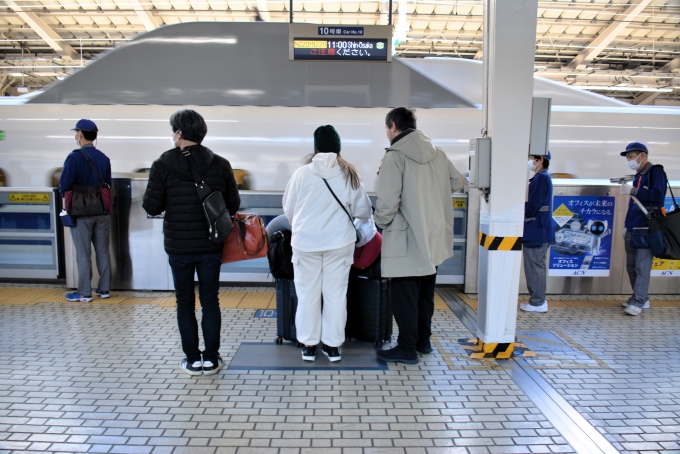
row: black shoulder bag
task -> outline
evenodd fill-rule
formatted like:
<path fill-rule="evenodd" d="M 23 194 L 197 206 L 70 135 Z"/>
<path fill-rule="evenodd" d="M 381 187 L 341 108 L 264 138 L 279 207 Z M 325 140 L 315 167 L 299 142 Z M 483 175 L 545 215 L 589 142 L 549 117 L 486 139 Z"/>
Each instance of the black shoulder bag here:
<path fill-rule="evenodd" d="M 326 186 L 343 210 L 347 215 L 353 228 L 354 228 L 356 237 L 355 243 L 359 242 L 360 241 L 360 237 L 358 229 L 354 226 L 354 222 L 352 217 L 342 203 L 338 198 L 333 191 L 325 178 L 322 178 Z"/>
<path fill-rule="evenodd" d="M 65 204 L 66 210 L 70 216 L 77 217 L 85 217 L 92 216 L 107 215 L 112 212 L 112 207 L 111 188 L 101 177 L 93 163 L 91 157 L 87 151 L 81 148 L 73 152 L 80 152 L 86 160 L 94 172 L 98 180 L 98 184 L 91 186 L 73 185 L 72 190 L 65 192 Z"/>
<path fill-rule="evenodd" d="M 205 217 L 208 225 L 209 240 L 215 244 L 223 244 L 226 240 L 233 227 L 233 222 L 230 214 L 226 207 L 226 204 L 222 193 L 218 191 L 213 191 L 203 181 L 199 173 L 195 161 L 192 166 L 193 158 L 189 152 L 182 151 L 183 155 L 187 158 L 187 163 L 194 179 L 199 198 L 201 202 Z"/>

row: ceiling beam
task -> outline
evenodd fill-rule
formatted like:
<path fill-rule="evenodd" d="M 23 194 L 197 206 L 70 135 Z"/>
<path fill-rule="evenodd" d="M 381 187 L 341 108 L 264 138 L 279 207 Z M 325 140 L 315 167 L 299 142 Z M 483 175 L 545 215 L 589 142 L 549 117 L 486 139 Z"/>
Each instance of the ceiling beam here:
<path fill-rule="evenodd" d="M 680 57 L 676 57 L 660 69 L 659 72 L 669 72 L 669 73 L 679 68 L 680 68 Z"/>
<path fill-rule="evenodd" d="M 639 96 L 635 97 L 631 102 L 635 105 L 640 105 L 651 104 L 655 98 L 661 94 L 661 92 L 646 92 Z"/>
<path fill-rule="evenodd" d="M 18 4 L 12 0 L 5 0 L 5 4 L 14 10 L 16 14 L 30 26 L 58 55 L 67 60 L 78 59 L 79 55 L 71 46 L 61 41 L 61 37 L 48 25 L 34 13 L 30 12 L 24 12 Z"/>
<path fill-rule="evenodd" d="M 256 6 L 259 18 L 263 21 L 265 22 L 269 22 L 271 21 L 271 17 L 269 9 L 267 2 L 267 0 L 257 0 L 256 2 Z"/>
<path fill-rule="evenodd" d="M 570 68 L 583 69 L 599 55 L 630 23 L 638 15 L 651 3 L 651 0 L 637 0 L 618 18 L 618 22 L 611 24 L 603 31 L 576 56 L 567 66 Z"/>
<path fill-rule="evenodd" d="M 153 16 L 153 14 L 138 0 L 129 0 L 130 5 L 131 5 L 144 26 L 147 31 L 153 30 L 157 28 L 161 25 L 157 18 Z"/>

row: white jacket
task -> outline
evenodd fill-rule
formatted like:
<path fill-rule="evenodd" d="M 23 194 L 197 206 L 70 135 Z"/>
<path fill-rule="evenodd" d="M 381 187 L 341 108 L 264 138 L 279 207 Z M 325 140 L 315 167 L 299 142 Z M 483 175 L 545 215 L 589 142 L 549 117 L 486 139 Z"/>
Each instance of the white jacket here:
<path fill-rule="evenodd" d="M 350 183 L 346 182 L 340 167 L 337 163 L 337 153 L 317 153 L 310 164 L 299 167 L 289 181 L 283 197 L 283 210 L 292 226 L 292 247 L 303 252 L 316 252 L 339 249 L 355 243 L 356 239 L 356 232 L 353 224 L 325 185 L 323 178 L 327 180 L 334 193 L 343 204 L 352 217 L 365 221 L 371 220 L 372 206 L 362 181 L 358 189 L 353 189 Z"/>

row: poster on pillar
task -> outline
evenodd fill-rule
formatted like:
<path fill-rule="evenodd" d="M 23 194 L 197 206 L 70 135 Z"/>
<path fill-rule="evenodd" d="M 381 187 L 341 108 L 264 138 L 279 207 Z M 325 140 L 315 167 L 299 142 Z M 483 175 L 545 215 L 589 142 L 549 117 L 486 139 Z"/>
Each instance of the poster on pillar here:
<path fill-rule="evenodd" d="M 602 277 L 609 276 L 611 261 L 612 231 L 614 216 L 615 197 L 607 196 L 554 196 L 553 201 L 553 218 L 555 222 L 555 242 L 551 244 L 549 259 L 549 276 Z"/>
<path fill-rule="evenodd" d="M 651 276 L 662 277 L 680 277 L 680 260 L 675 260 L 661 259 L 654 257 L 651 273 Z M 667 213 L 669 213 L 675 210 L 675 206 L 672 197 L 666 197 L 665 199 L 664 206 Z"/>

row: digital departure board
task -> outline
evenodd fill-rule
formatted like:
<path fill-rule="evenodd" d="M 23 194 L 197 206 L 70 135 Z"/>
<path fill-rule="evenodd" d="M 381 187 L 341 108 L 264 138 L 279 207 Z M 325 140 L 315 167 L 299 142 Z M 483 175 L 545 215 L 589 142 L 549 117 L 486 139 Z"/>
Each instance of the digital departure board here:
<path fill-rule="evenodd" d="M 329 37 L 299 38 L 293 38 L 293 60 L 334 61 L 388 61 L 389 47 L 387 39 L 379 39 L 356 37 L 340 36 Z"/>

